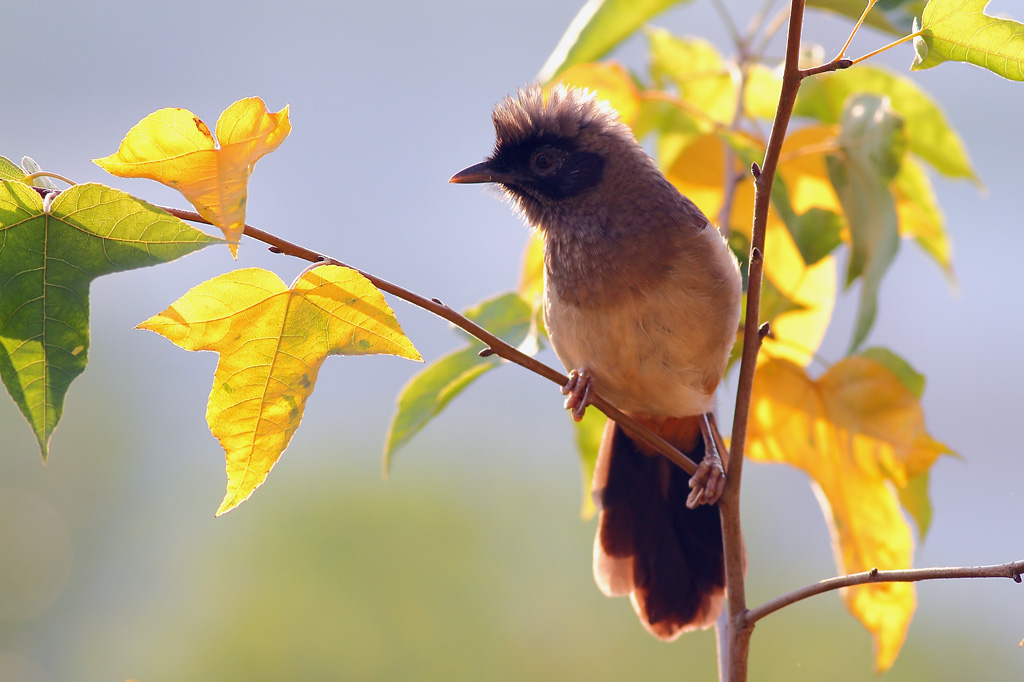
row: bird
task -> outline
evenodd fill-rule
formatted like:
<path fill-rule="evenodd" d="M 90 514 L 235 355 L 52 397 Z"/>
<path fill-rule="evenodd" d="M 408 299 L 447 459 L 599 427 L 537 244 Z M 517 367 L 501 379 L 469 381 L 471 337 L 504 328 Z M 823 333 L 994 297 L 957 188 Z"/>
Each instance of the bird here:
<path fill-rule="evenodd" d="M 715 391 L 725 372 L 740 321 L 741 281 L 737 260 L 719 230 L 698 207 L 667 180 L 613 108 L 591 91 L 559 84 L 545 89 L 534 83 L 499 101 L 491 114 L 497 140 L 490 157 L 453 175 L 450 183 L 495 183 L 530 227 L 541 232 L 544 243 L 544 320 L 550 344 L 568 372 L 565 406 L 578 421 L 596 393 L 678 448 L 699 466 L 693 478 L 610 419 L 603 430 L 591 490 L 600 511 L 593 558 L 594 576 L 600 591 L 609 596 L 628 596 L 643 626 L 658 639 L 671 641 L 684 632 L 712 626 L 723 608 L 725 577 L 721 521 L 716 502 L 725 481 L 712 418 Z"/>

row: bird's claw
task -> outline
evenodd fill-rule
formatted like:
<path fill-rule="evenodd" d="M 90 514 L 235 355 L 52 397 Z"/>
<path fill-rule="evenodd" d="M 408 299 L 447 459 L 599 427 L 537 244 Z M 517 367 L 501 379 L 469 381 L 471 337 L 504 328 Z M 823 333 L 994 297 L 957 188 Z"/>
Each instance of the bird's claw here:
<path fill-rule="evenodd" d="M 726 481 L 726 477 L 722 461 L 716 450 L 709 450 L 698 466 L 695 474 L 690 478 L 689 485 L 691 489 L 686 502 L 688 508 L 693 509 L 703 504 L 715 504 L 722 495 Z"/>
<path fill-rule="evenodd" d="M 587 407 L 590 403 L 593 392 L 593 377 L 584 369 L 574 369 L 569 372 L 569 379 L 561 391 L 563 395 L 567 396 L 564 402 L 565 409 L 569 410 L 575 422 L 581 421 Z"/>

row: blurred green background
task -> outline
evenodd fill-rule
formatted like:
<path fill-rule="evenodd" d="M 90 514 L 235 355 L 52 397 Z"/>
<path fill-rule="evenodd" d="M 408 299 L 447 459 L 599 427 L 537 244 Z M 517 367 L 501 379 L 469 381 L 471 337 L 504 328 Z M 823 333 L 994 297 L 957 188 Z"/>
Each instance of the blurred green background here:
<path fill-rule="evenodd" d="M 92 288 L 92 344 L 89 369 L 72 387 L 45 467 L 25 421 L 8 400 L 0 400 L 0 682 L 239 680 L 533 680 L 713 679 L 715 646 L 710 631 L 665 646 L 643 632 L 626 601 L 602 598 L 589 573 L 593 524 L 579 521 L 580 484 L 570 430 L 554 386 L 510 367 L 489 376 L 397 456 L 390 481 L 381 480 L 380 453 L 395 394 L 418 366 L 393 358 L 333 358 L 325 365 L 300 430 L 265 486 L 240 508 L 217 520 L 212 517 L 225 487 L 223 456 L 203 420 L 215 356 L 185 353 L 135 326 L 195 284 L 235 266 L 225 249 L 209 249 L 171 265 L 102 278 Z M 577 11 L 577 0 L 257 4 L 187 0 L 175 3 L 6 4 L 2 20 L 7 67 L 0 119 L 0 153 L 16 160 L 24 154 L 77 181 L 105 181 L 158 203 L 185 206 L 181 197 L 150 182 L 112 179 L 88 161 L 113 152 L 129 126 L 161 106 L 189 107 L 209 124 L 237 98 L 259 94 L 273 110 L 291 103 L 294 133 L 253 175 L 249 222 L 461 308 L 514 285 L 526 231 L 492 193 L 445 185 L 451 173 L 484 157 L 492 143 L 489 109 L 501 96 L 532 79 Z M 928 258 L 906 244 L 883 286 L 879 320 L 869 342 L 894 348 L 929 378 L 924 403 L 932 433 L 965 455 L 940 461 L 932 476 L 935 524 L 918 553 L 918 565 L 986 564 L 1023 558 L 1024 474 L 1019 440 L 1022 324 L 1017 293 L 1024 282 L 1017 256 L 1024 248 L 1020 203 L 1024 87 L 963 64 L 914 75 L 942 103 L 967 143 L 987 190 L 935 181 L 954 242 L 959 291 L 952 293 Z M 961 581 L 920 585 L 918 613 L 889 680 L 1004 680 L 1024 678 L 1024 591 L 1008 581 Z M 805 479 L 789 468 L 748 466 L 744 505 L 752 603 L 835 573 L 824 521 Z M 793 606 L 759 624 L 753 640 L 751 680 L 872 680 L 871 640 L 832 594 Z M 400 321 L 428 360 L 460 343 L 440 320 L 395 301 Z M 707 36 L 728 53 L 727 33 L 707 1 L 698 0 L 655 21 L 677 33 Z M 848 22 L 813 13 L 804 36 L 834 52 L 849 31 Z M 821 354 L 834 361 L 847 344 L 857 298 L 845 296 Z M 238 265 L 270 267 L 288 281 L 304 267 L 244 241 Z M 741 26 L 764 3 L 760 0 L 726 2 Z M 634 39 L 619 54 L 634 70 L 644 68 L 642 40 Z M 876 61 L 904 71 L 913 56 L 907 46 Z M 885 40 L 867 30 L 851 50 L 858 55 Z M 1016 11 L 1016 2 L 995 0 L 988 11 Z"/>

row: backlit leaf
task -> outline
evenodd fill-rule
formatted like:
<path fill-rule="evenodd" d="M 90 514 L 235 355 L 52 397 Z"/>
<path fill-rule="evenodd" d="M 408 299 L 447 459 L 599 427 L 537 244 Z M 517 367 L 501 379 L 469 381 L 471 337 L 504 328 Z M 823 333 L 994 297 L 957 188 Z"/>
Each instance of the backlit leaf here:
<path fill-rule="evenodd" d="M 384 458 L 385 474 L 389 471 L 394 453 L 408 442 L 447 406 L 449 402 L 485 373 L 503 362 L 496 354 L 482 357 L 478 354 L 484 347 L 481 342 L 459 330 L 469 340 L 469 346 L 435 360 L 411 378 L 400 392 L 386 439 Z M 532 308 L 516 293 L 507 293 L 484 302 L 464 312 L 466 316 L 508 343 L 518 346 L 526 340 L 531 329 Z"/>
<path fill-rule="evenodd" d="M 8 391 L 35 433 L 44 460 L 47 456 L 49 440 L 62 414 L 65 395 L 71 383 L 86 367 L 89 344 L 89 290 L 92 280 L 106 274 L 168 262 L 218 241 L 168 214 L 125 193 L 97 184 L 77 185 L 61 193 L 41 197 L 37 191 L 19 182 L 0 181 L 0 314 L 0 374 Z"/>
<path fill-rule="evenodd" d="M 914 39 L 916 55 L 911 69 L 917 70 L 931 68 L 947 60 L 968 62 L 980 66 L 1008 79 L 1024 82 L 1024 24 L 1012 20 L 993 17 L 983 13 L 990 0 L 929 0 L 921 19 L 921 34 Z"/>
<path fill-rule="evenodd" d="M 673 5 L 685 3 L 690 0 L 588 0 L 571 23 L 542 68 L 538 78 L 541 83 L 548 83 L 574 64 L 597 61 L 602 58 L 651 18 Z"/>
<path fill-rule="evenodd" d="M 830 154 L 826 159 L 830 177 L 846 217 L 851 237 L 851 249 L 846 278 L 847 286 L 856 278 L 861 278 L 860 303 L 851 346 L 855 350 L 863 342 L 875 320 L 879 287 L 883 276 L 894 258 L 899 245 L 898 222 L 894 200 L 888 186 L 899 170 L 905 147 L 902 119 L 891 108 L 886 98 L 873 95 L 860 95 L 849 100 L 842 120 L 838 139 L 842 153 Z"/>
<path fill-rule="evenodd" d="M 791 464 L 811 476 L 831 533 L 839 572 L 844 574 L 870 570 L 910 568 L 912 564 L 913 539 L 893 489 L 907 488 L 913 480 L 929 470 L 941 452 L 925 430 L 924 415 L 918 399 L 887 367 L 868 357 L 851 356 L 836 364 L 817 380 L 810 379 L 802 368 L 786 360 L 771 359 L 759 365 L 754 385 L 747 453 L 753 460 Z M 908 583 L 880 583 L 853 587 L 841 592 L 846 605 L 875 638 L 877 670 L 882 671 L 890 667 L 900 649 L 915 607 L 914 587 Z"/>
<path fill-rule="evenodd" d="M 900 234 L 904 237 L 913 238 L 920 247 L 937 262 L 949 278 L 953 279 L 952 252 L 952 245 L 945 228 L 945 221 L 930 181 L 925 171 L 913 157 L 908 156 L 904 159 L 899 171 L 891 186 L 895 195 Z"/>
<path fill-rule="evenodd" d="M 782 79 L 780 73 L 759 63 L 755 63 L 748 66 L 746 86 L 744 97 L 744 107 L 747 115 L 768 120 L 774 119 L 780 96 L 782 84 Z"/>
<path fill-rule="evenodd" d="M 227 492 L 216 514 L 223 514 L 247 499 L 264 480 L 287 446 L 301 420 L 307 398 L 313 391 L 320 367 L 328 355 L 390 354 L 421 361 L 420 355 L 403 332 L 381 293 L 363 275 L 344 267 L 325 265 L 307 271 L 289 288 L 272 272 L 253 267 L 226 273 L 193 288 L 164 311 L 138 326 L 160 334 L 186 350 L 210 350 L 220 354 L 207 409 L 207 422 L 226 452 Z"/>
<path fill-rule="evenodd" d="M 217 140 L 200 119 L 185 109 L 167 108 L 150 114 L 127 133 L 116 154 L 93 161 L 112 174 L 122 177 L 137 177 L 153 179 L 180 191 L 204 218 L 223 230 L 233 255 L 237 255 L 238 242 L 245 224 L 248 181 L 256 162 L 264 155 L 275 150 L 291 131 L 287 107 L 276 113 L 269 112 L 261 99 L 253 97 L 237 101 L 222 113 L 217 124 Z"/>
<path fill-rule="evenodd" d="M 766 237 L 765 277 L 788 303 L 772 321 L 773 338 L 765 339 L 761 355 L 788 358 L 802 365 L 810 362 L 823 338 L 830 319 L 836 291 L 835 257 L 828 256 L 811 266 L 806 265 L 784 224 L 774 211 L 769 213 Z M 699 138 L 685 149 L 667 173 L 668 179 L 695 202 L 708 216 L 718 216 L 724 197 L 724 142 L 717 135 L 707 135 Z M 730 223 L 734 233 L 749 232 L 749 223 L 753 208 L 753 182 L 741 182 L 734 192 Z M 780 173 L 789 185 L 793 185 L 800 168 L 792 166 L 804 156 L 796 156 L 792 162 L 780 163 Z M 825 197 L 835 203 L 834 194 L 825 179 L 824 186 L 829 189 Z M 798 208 L 805 210 L 810 204 L 809 197 Z M 814 193 L 807 191 L 805 196 L 812 197 Z"/>
<path fill-rule="evenodd" d="M 736 108 L 737 83 L 733 79 L 732 71 L 712 44 L 701 39 L 676 37 L 664 29 L 655 29 L 648 32 L 649 49 L 651 64 L 651 77 L 657 87 L 664 89 L 666 85 L 673 85 L 682 99 L 688 102 L 713 120 L 725 124 L 731 122 Z"/>
<path fill-rule="evenodd" d="M 884 69 L 863 65 L 838 73 L 823 74 L 803 80 L 795 110 L 795 115 L 812 117 L 824 123 L 839 123 L 848 99 L 855 94 L 867 93 L 888 96 L 892 108 L 906 121 L 905 132 L 908 150 L 919 156 L 947 177 L 978 180 L 963 142 L 951 125 L 939 105 L 912 80 Z"/>
<path fill-rule="evenodd" d="M 608 62 L 578 64 L 564 71 L 558 79 L 558 81 L 570 86 L 587 89 L 597 93 L 598 97 L 608 102 L 619 114 L 621 120 L 631 127 L 635 124 L 640 104 L 640 93 L 629 73 L 621 65 Z"/>
<path fill-rule="evenodd" d="M 15 181 L 21 181 L 27 174 L 18 166 L 5 157 L 0 156 L 0 180 Z"/>
<path fill-rule="evenodd" d="M 582 420 L 574 423 L 575 440 L 581 463 L 583 491 L 581 515 L 584 520 L 591 519 L 597 510 L 592 491 L 592 482 L 598 451 L 605 426 L 608 420 L 606 416 L 598 410 L 591 408 L 586 411 Z"/>

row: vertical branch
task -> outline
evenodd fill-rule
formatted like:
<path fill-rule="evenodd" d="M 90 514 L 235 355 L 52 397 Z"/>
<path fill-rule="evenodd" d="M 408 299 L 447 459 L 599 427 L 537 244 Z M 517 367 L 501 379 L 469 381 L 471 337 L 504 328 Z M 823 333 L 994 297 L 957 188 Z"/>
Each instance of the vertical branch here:
<path fill-rule="evenodd" d="M 771 191 L 781 149 L 800 85 L 799 54 L 805 0 L 792 0 L 786 57 L 780 98 L 762 169 L 755 168 L 755 200 L 748 273 L 747 306 L 743 339 L 743 348 L 733 425 L 727 484 L 720 505 L 724 536 L 729 624 L 727 666 L 729 680 L 739 682 L 746 681 L 752 625 L 746 622 L 745 559 L 740 518 L 740 491 L 746 433 L 748 424 L 754 371 L 761 341 L 759 333 L 759 312 L 762 283 L 765 236 Z"/>

